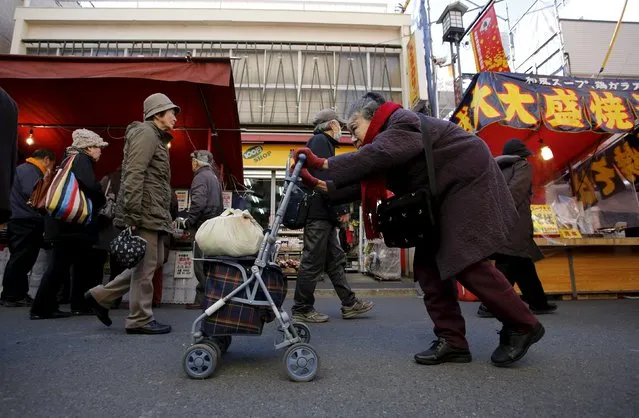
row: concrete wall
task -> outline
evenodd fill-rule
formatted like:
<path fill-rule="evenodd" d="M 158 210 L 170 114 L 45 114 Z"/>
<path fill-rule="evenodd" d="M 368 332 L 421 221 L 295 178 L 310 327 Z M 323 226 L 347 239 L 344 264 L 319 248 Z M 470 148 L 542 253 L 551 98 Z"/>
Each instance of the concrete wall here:
<path fill-rule="evenodd" d="M 406 43 L 403 39 L 410 24 L 410 16 L 389 14 L 314 12 L 256 10 L 162 9 L 68 9 L 32 8 L 16 9 L 16 30 L 11 53 L 24 53 L 21 40 L 36 40 L 40 39 L 57 40 L 165 40 L 262 41 L 343 43 L 402 45 Z"/>
<path fill-rule="evenodd" d="M 22 0 L 0 0 L 0 53 L 9 53 L 11 46 L 12 38 L 14 27 L 14 22 L 13 18 L 16 7 L 22 4 Z"/>
<path fill-rule="evenodd" d="M 565 51 L 569 58 L 571 75 L 578 77 L 590 77 L 598 73 L 609 47 L 610 42 L 617 22 L 569 20 L 561 20 Z M 639 56 L 637 52 L 639 48 L 639 23 L 631 22 L 624 22 L 620 27 L 615 44 L 602 76 L 611 78 L 620 77 L 639 77 Z"/>

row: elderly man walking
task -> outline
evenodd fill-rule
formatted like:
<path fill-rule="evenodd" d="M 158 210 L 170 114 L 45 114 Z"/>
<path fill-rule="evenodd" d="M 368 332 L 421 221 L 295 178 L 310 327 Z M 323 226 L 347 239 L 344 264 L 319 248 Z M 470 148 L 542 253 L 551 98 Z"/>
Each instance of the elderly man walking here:
<path fill-rule="evenodd" d="M 116 205 L 114 225 L 119 228 L 133 227 L 137 235 L 146 240 L 147 244 L 145 256 L 141 262 L 131 270 L 127 270 L 105 286 L 98 286 L 91 289 L 85 295 L 100 320 L 106 325 L 111 325 L 111 320 L 108 315 L 108 309 L 113 302 L 130 290 L 129 315 L 125 322 L 126 332 L 130 334 L 163 334 L 171 332 L 171 326 L 159 323 L 154 318 L 152 310 L 153 288 L 152 282 L 155 270 L 162 265 L 164 248 L 161 238 L 172 231 L 170 173 L 168 146 L 173 137 L 167 132 L 173 129 L 180 109 L 164 94 L 154 93 L 144 101 L 144 122 L 133 122 L 127 127 L 123 158 L 120 190 Z"/>
<path fill-rule="evenodd" d="M 337 232 L 338 223 L 336 210 L 330 203 L 326 194 L 313 193 L 304 230 L 304 246 L 294 295 L 293 320 L 312 323 L 320 323 L 329 321 L 329 316 L 318 312 L 314 309 L 314 294 L 317 282 L 325 271 L 328 275 L 342 304 L 342 318 L 350 319 L 369 311 L 375 305 L 370 301 L 362 301 L 356 298 L 347 281 L 345 272 L 346 256 L 339 243 Z M 335 149 L 338 145 L 344 123 L 331 108 L 319 111 L 314 120 L 314 135 L 306 145 L 316 155 L 322 158 L 329 158 L 335 156 Z M 321 171 L 311 170 L 311 174 L 319 178 L 326 179 Z"/>
<path fill-rule="evenodd" d="M 207 220 L 220 215 L 223 211 L 223 205 L 222 188 L 213 168 L 215 164 L 213 156 L 209 151 L 203 150 L 198 150 L 191 154 L 192 169 L 194 173 L 194 176 L 191 187 L 191 203 L 187 222 L 187 226 L 193 236 L 199 227 Z M 196 289 L 196 295 L 194 303 L 186 305 L 186 309 L 199 309 L 203 307 L 204 293 L 206 278 L 204 270 L 203 262 L 194 262 L 194 272 L 198 282 Z M 196 246 L 194 257 L 196 258 L 200 256 L 198 248 Z"/>

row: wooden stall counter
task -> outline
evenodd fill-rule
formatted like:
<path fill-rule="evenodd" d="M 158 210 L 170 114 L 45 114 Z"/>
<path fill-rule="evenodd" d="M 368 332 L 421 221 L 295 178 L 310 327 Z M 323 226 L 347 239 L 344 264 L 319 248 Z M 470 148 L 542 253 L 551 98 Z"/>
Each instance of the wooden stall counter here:
<path fill-rule="evenodd" d="M 539 277 L 547 293 L 570 295 L 574 299 L 588 295 L 599 294 L 639 293 L 639 238 L 609 238 L 586 237 L 578 239 L 548 238 L 535 238 L 536 243 L 542 250 L 546 258 L 536 264 Z"/>

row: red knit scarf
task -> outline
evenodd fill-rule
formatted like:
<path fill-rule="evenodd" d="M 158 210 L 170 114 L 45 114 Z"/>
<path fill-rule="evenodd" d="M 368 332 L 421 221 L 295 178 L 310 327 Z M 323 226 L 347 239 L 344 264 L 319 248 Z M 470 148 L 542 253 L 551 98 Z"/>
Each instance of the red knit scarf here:
<path fill-rule="evenodd" d="M 379 201 L 387 199 L 391 197 L 392 193 L 386 189 L 386 179 L 382 176 L 366 179 L 361 181 L 361 197 L 365 231 L 367 239 L 379 238 L 380 236 L 377 226 L 377 217 L 376 210 Z M 398 109 L 403 106 L 392 102 L 386 102 L 380 106 L 374 114 L 367 131 L 362 146 L 372 143 L 390 116 Z"/>

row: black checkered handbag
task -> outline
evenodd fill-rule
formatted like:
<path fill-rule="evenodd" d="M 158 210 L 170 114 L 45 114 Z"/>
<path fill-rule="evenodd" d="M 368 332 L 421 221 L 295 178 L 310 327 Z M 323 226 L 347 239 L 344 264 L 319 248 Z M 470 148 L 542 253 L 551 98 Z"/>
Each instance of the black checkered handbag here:
<path fill-rule="evenodd" d="M 140 237 L 133 234 L 131 228 L 126 228 L 116 238 L 111 241 L 110 246 L 110 252 L 115 258 L 119 265 L 125 268 L 134 268 L 144 257 L 146 250 L 147 241 Z"/>

